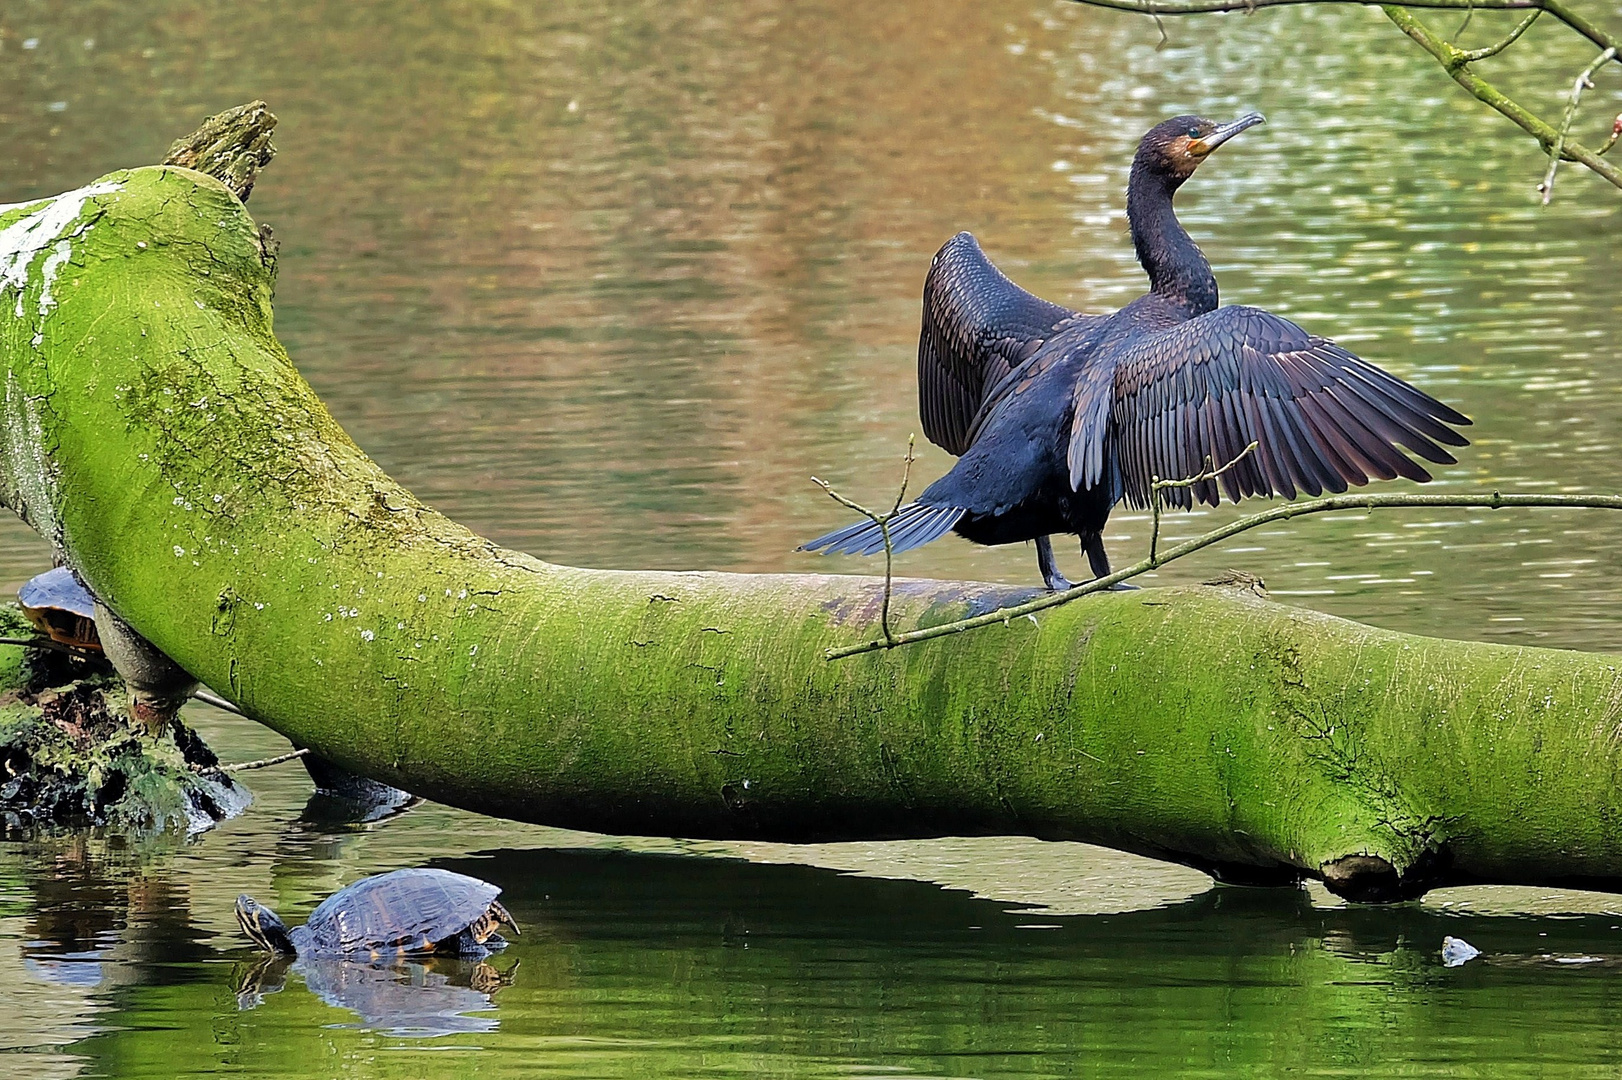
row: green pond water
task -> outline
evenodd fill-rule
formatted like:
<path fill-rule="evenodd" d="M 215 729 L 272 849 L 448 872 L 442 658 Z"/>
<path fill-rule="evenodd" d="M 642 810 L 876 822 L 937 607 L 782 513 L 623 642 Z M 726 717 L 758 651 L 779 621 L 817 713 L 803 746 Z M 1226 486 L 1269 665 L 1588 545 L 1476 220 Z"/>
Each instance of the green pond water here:
<path fill-rule="evenodd" d="M 1151 21 L 1038 0 L 412 3 L 17 0 L 0 7 L 0 202 L 54 193 L 120 166 L 152 162 L 205 114 L 259 96 L 281 116 L 280 151 L 249 204 L 283 239 L 276 326 L 298 364 L 359 443 L 420 496 L 502 543 L 573 564 L 752 570 L 871 569 L 792 552 L 845 517 L 807 479 L 815 472 L 860 498 L 891 490 L 916 413 L 913 369 L 920 283 L 933 250 L 963 228 L 1027 288 L 1089 311 L 1118 306 L 1142 290 L 1122 216 L 1126 171 L 1137 136 L 1167 114 L 1265 112 L 1270 122 L 1223 149 L 1179 196 L 1183 217 L 1216 266 L 1225 299 L 1263 305 L 1337 339 L 1475 416 L 1474 441 L 1434 489 L 1622 490 L 1618 193 L 1568 168 L 1548 209 L 1536 204 L 1537 146 L 1463 94 L 1373 10 L 1301 10 L 1171 21 L 1165 50 Z M 1452 890 L 1397 909 L 1346 908 L 1319 892 L 1216 889 L 1194 872 L 1076 845 L 1003 838 L 796 848 L 593 836 L 501 822 L 430 804 L 370 825 L 325 818 L 301 768 L 250 773 L 257 802 L 241 817 L 194 839 L 67 835 L 0 840 L 0 1076 L 1070 1077 L 1075 1076 L 1613 1076 L 1622 1071 L 1622 897 L 1505 889 Z M 1258 532 L 1162 572 L 1159 581 L 1199 580 L 1230 566 L 1264 576 L 1274 597 L 1400 630 L 1497 641 L 1622 651 L 1621 515 L 1440 511 L 1308 520 Z M 497 882 L 525 934 L 492 964 L 259 972 L 230 910 L 244 890 L 299 922 L 323 896 L 363 875 L 408 864 L 457 868 Z M 1550 115 L 1591 50 L 1543 24 L 1487 71 Z M 904 573 L 1035 582 L 1030 549 L 982 549 L 951 539 L 903 557 Z M 193 718 L 228 760 L 286 749 L 266 730 L 199 707 Z M 44 545 L 10 520 L 0 523 L 0 586 L 47 566 Z M 1602 74 L 1578 125 L 1595 142 L 1622 104 L 1617 75 Z M 1143 550 L 1147 521 L 1121 512 L 1107 538 L 1118 559 Z M 1452 970 L 1437 955 L 1447 933 L 1485 951 Z M 1184 537 L 1236 513 L 1226 508 L 1169 523 Z M 1508 24 L 1478 12 L 1466 42 L 1486 43 Z M 933 479 L 950 459 L 928 446 L 914 475 Z M 1616 30 L 1615 9 L 1582 0 Z"/>

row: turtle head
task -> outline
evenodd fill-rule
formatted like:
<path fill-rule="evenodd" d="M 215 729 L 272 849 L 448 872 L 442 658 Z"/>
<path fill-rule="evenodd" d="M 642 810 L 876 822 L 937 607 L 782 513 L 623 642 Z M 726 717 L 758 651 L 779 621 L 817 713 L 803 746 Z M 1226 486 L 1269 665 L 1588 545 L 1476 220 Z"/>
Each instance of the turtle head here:
<path fill-rule="evenodd" d="M 238 923 L 243 932 L 262 949 L 273 953 L 293 955 L 296 951 L 287 927 L 273 911 L 244 894 L 238 897 L 235 909 Z"/>

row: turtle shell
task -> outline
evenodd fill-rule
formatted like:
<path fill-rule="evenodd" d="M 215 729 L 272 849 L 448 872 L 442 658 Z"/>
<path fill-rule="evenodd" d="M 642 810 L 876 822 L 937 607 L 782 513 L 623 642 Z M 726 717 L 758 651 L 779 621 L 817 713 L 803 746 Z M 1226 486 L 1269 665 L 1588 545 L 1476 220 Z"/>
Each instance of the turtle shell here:
<path fill-rule="evenodd" d="M 28 580 L 18 591 L 18 600 L 23 613 L 45 634 L 59 643 L 90 649 L 102 649 L 94 618 L 95 599 L 67 567 L 59 567 Z"/>
<path fill-rule="evenodd" d="M 365 878 L 335 893 L 315 909 L 305 926 L 294 933 L 299 954 L 332 955 L 349 953 L 430 951 L 443 940 L 454 937 L 485 915 L 502 889 L 479 879 L 439 869 L 410 868 Z"/>

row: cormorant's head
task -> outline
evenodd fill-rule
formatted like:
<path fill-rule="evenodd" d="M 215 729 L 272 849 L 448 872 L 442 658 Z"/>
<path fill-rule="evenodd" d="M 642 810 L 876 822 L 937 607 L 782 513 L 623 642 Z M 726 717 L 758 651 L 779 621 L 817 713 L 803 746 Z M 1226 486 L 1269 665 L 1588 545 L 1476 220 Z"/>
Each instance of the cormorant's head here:
<path fill-rule="evenodd" d="M 273 911 L 244 894 L 238 897 L 235 910 L 238 923 L 243 932 L 261 948 L 270 952 L 292 955 L 296 951 L 286 926 Z"/>
<path fill-rule="evenodd" d="M 1133 163 L 1133 172 L 1146 169 L 1170 179 L 1174 188 L 1186 180 L 1212 151 L 1234 136 L 1251 127 L 1263 123 L 1264 119 L 1259 113 L 1252 113 L 1231 122 L 1219 123 L 1202 117 L 1190 115 L 1179 116 L 1159 123 L 1143 137 Z"/>

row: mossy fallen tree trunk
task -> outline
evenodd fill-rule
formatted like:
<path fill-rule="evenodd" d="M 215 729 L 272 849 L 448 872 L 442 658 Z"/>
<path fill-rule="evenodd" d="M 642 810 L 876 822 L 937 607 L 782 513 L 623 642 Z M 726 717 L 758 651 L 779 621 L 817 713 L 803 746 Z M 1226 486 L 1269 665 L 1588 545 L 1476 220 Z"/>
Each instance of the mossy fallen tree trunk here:
<path fill-rule="evenodd" d="M 1417 638 L 1270 603 L 1242 589 L 1191 588 L 1090 596 L 1032 619 L 829 663 L 823 650 L 875 636 L 883 583 L 873 578 L 598 571 L 556 566 L 494 546 L 420 504 L 356 448 L 297 373 L 271 331 L 272 261 L 243 205 L 221 184 L 184 168 L 158 167 L 113 174 L 77 192 L 0 213 L 1 499 L 51 540 L 110 608 L 187 670 L 302 746 L 363 775 L 476 811 L 597 831 L 805 840 L 1003 833 L 1086 840 L 1197 865 L 1231 881 L 1282 882 L 1315 875 L 1350 896 L 1381 900 L 1460 880 L 1622 886 L 1622 682 L 1614 657 Z M 996 586 L 900 580 L 892 609 L 898 630 L 954 619 L 1029 594 Z"/>

